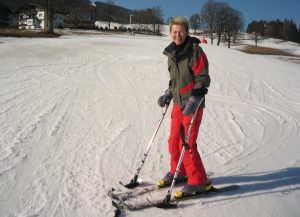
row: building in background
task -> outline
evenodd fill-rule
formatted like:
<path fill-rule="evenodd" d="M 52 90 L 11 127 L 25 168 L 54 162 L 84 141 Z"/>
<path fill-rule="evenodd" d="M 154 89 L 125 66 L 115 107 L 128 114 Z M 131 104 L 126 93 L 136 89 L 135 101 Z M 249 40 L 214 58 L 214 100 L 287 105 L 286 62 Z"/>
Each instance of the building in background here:
<path fill-rule="evenodd" d="M 23 6 L 17 11 L 18 15 L 18 19 L 19 29 L 32 29 L 30 30 L 39 29 L 44 29 L 45 27 L 45 12 L 40 6 L 28 4 Z M 62 13 L 54 13 L 53 18 L 53 24 L 54 28 L 63 28 L 64 26 L 64 14 Z"/>

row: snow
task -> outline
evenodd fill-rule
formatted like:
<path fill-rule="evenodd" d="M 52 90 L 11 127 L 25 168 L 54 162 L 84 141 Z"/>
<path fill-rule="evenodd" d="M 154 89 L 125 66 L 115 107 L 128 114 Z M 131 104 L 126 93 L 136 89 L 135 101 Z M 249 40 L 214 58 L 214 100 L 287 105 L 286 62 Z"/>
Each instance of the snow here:
<path fill-rule="evenodd" d="M 300 55 L 300 45 L 294 42 L 284 41 L 279 39 L 275 39 L 271 38 L 272 39 L 263 40 L 265 39 L 259 40 L 258 45 L 261 46 L 270 47 L 285 50 L 285 51 L 295 55 Z M 253 45 L 253 42 L 252 43 Z"/>
<path fill-rule="evenodd" d="M 77 34 L 48 39 L 10 38 L 0 38 L 0 53 L 0 217 L 78 217 L 113 216 L 113 208 L 106 194 L 111 187 L 120 187 L 118 181 L 129 182 L 137 169 L 162 113 L 156 102 L 168 85 L 167 59 L 161 52 L 170 42 L 169 37 L 91 34 L 83 35 Z M 225 194 L 180 203 L 181 208 L 174 210 L 164 210 L 153 208 L 132 212 L 126 212 L 123 216 L 243 216 L 248 217 L 255 216 L 290 217 L 299 216 L 300 188 L 300 72 L 300 65 L 294 62 L 282 60 L 273 56 L 251 55 L 235 50 L 208 44 L 202 45 L 210 63 L 210 73 L 212 81 L 206 101 L 206 106 L 198 140 L 198 148 L 207 171 L 214 172 L 212 180 L 215 185 L 240 184 L 240 190 Z M 170 119 L 169 111 L 152 146 L 148 157 L 139 177 L 154 182 L 168 171 L 169 157 L 167 147 Z M 300 48 L 296 44 L 280 42 L 271 39 L 263 42 L 269 46 L 282 47 L 299 54 Z"/>

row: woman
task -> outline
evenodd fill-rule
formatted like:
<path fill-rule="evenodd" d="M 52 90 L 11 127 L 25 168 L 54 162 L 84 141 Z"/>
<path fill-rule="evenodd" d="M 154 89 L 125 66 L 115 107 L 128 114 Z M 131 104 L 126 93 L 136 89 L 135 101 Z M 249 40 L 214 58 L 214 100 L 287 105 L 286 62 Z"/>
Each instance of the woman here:
<path fill-rule="evenodd" d="M 170 75 L 169 88 L 166 90 L 164 95 L 159 98 L 158 102 L 159 106 L 163 107 L 173 99 L 174 102 L 171 116 L 171 128 L 168 142 L 170 155 L 171 156 L 170 169 L 163 179 L 161 179 L 156 183 L 160 187 L 170 185 L 173 179 L 182 148 L 183 142 L 180 137 L 180 125 L 183 124 L 186 133 L 193 115 L 200 100 L 207 92 L 210 82 L 210 78 L 208 72 L 208 62 L 205 54 L 199 45 L 200 41 L 196 38 L 189 36 L 188 20 L 183 17 L 174 17 L 170 23 L 170 36 L 173 41 L 163 52 L 168 58 L 168 68 Z M 205 104 L 204 98 L 196 115 L 195 121 L 191 131 L 188 143 L 190 151 L 185 153 L 182 165 L 178 173 L 177 182 L 188 180 L 180 192 L 175 193 L 179 197 L 184 194 L 191 194 L 207 190 L 209 187 L 207 176 L 198 151 L 196 142 Z"/>

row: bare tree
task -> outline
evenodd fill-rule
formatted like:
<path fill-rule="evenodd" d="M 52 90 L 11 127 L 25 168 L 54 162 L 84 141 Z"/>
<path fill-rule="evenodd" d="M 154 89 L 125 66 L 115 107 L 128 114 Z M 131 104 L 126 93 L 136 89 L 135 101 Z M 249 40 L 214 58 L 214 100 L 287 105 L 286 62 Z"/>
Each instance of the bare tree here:
<path fill-rule="evenodd" d="M 216 15 L 216 11 L 215 7 L 216 3 L 214 0 L 210 0 L 206 2 L 201 9 L 201 11 L 200 15 L 203 20 L 203 21 L 207 28 L 209 33 L 209 36 L 211 40 L 211 44 L 213 44 L 214 34 L 214 24 Z"/>
<path fill-rule="evenodd" d="M 190 18 L 190 23 L 191 27 L 194 31 L 195 34 L 196 32 L 196 31 L 200 25 L 200 14 L 196 13 L 197 14 L 193 14 Z"/>
<path fill-rule="evenodd" d="M 103 8 L 102 12 L 101 10 L 101 14 L 103 21 L 109 22 L 108 23 L 108 27 L 110 31 L 110 25 L 114 18 L 114 15 L 115 11 L 113 5 L 114 7 L 114 2 L 112 0 L 108 0 Z"/>
<path fill-rule="evenodd" d="M 238 12 L 229 6 L 228 5 L 225 9 L 225 13 L 224 28 L 224 32 L 226 33 L 226 37 L 228 42 L 228 48 L 230 48 L 230 46 L 231 38 L 236 30 L 237 26 L 237 22 L 239 18 L 238 16 Z"/>
<path fill-rule="evenodd" d="M 160 6 L 156 6 L 158 7 L 152 8 L 153 24 L 153 28 L 154 34 L 159 35 L 160 33 L 160 25 L 163 24 L 163 16 L 164 16 L 162 7 Z"/>
<path fill-rule="evenodd" d="M 255 45 L 256 47 L 260 36 L 260 33 L 256 32 L 252 32 L 252 37 L 255 42 Z"/>
<path fill-rule="evenodd" d="M 224 2 L 216 2 L 212 0 L 208 0 L 204 5 L 201 10 L 201 15 L 205 24 L 207 25 L 209 32 L 211 40 L 211 44 L 213 44 L 214 33 L 216 35 L 218 40 L 217 43 L 218 47 L 220 43 L 222 38 L 222 37 L 226 37 L 228 41 L 228 47 L 230 47 L 230 38 L 236 38 L 239 30 L 243 28 L 243 17 L 242 13 L 230 7 L 228 3 Z"/>
<path fill-rule="evenodd" d="M 237 10 L 236 11 L 237 15 L 236 13 L 235 27 L 233 31 L 233 41 L 235 44 L 239 31 L 243 30 L 245 24 L 244 23 L 244 17 L 242 13 L 243 12 L 241 12 Z"/>
<path fill-rule="evenodd" d="M 139 10 L 134 11 L 134 15 L 135 21 L 136 23 L 144 26 L 143 29 L 149 34 L 154 34 L 159 35 L 161 34 L 160 29 L 162 23 L 163 25 L 163 11 L 161 7 L 159 6 L 156 7 Z M 152 26 L 152 28 L 149 28 L 149 26 Z"/>
<path fill-rule="evenodd" d="M 215 15 L 214 30 L 215 34 L 216 32 L 217 38 L 217 45 L 219 46 L 221 41 L 222 35 L 223 35 L 225 31 L 225 27 L 227 12 L 228 8 L 230 8 L 230 6 L 225 2 L 216 2 L 215 5 Z"/>

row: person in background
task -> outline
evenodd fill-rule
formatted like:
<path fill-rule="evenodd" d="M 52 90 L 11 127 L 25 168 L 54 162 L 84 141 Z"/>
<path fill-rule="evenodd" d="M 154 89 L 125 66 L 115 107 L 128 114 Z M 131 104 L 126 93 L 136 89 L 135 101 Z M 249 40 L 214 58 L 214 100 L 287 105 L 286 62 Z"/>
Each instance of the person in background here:
<path fill-rule="evenodd" d="M 199 39 L 189 36 L 189 24 L 186 18 L 179 16 L 173 18 L 169 25 L 172 43 L 164 49 L 164 53 L 168 58 L 168 69 L 170 76 L 169 86 L 164 95 L 158 98 L 159 107 L 163 107 L 173 99 L 173 106 L 171 114 L 171 127 L 168 142 L 168 146 L 170 154 L 170 169 L 164 177 L 157 182 L 158 187 L 166 186 L 171 184 L 174 176 L 182 148 L 183 141 L 180 136 L 180 126 L 183 125 L 186 133 L 193 115 L 201 98 L 204 98 L 207 93 L 210 82 L 207 57 L 199 45 Z M 176 182 L 186 182 L 181 191 L 175 193 L 177 196 L 201 192 L 209 189 L 211 185 L 207 177 L 206 172 L 198 151 L 196 142 L 205 104 L 205 98 L 203 100 L 197 112 L 194 124 L 192 127 L 188 143 L 190 150 L 184 154 L 183 162 L 178 174 Z"/>

